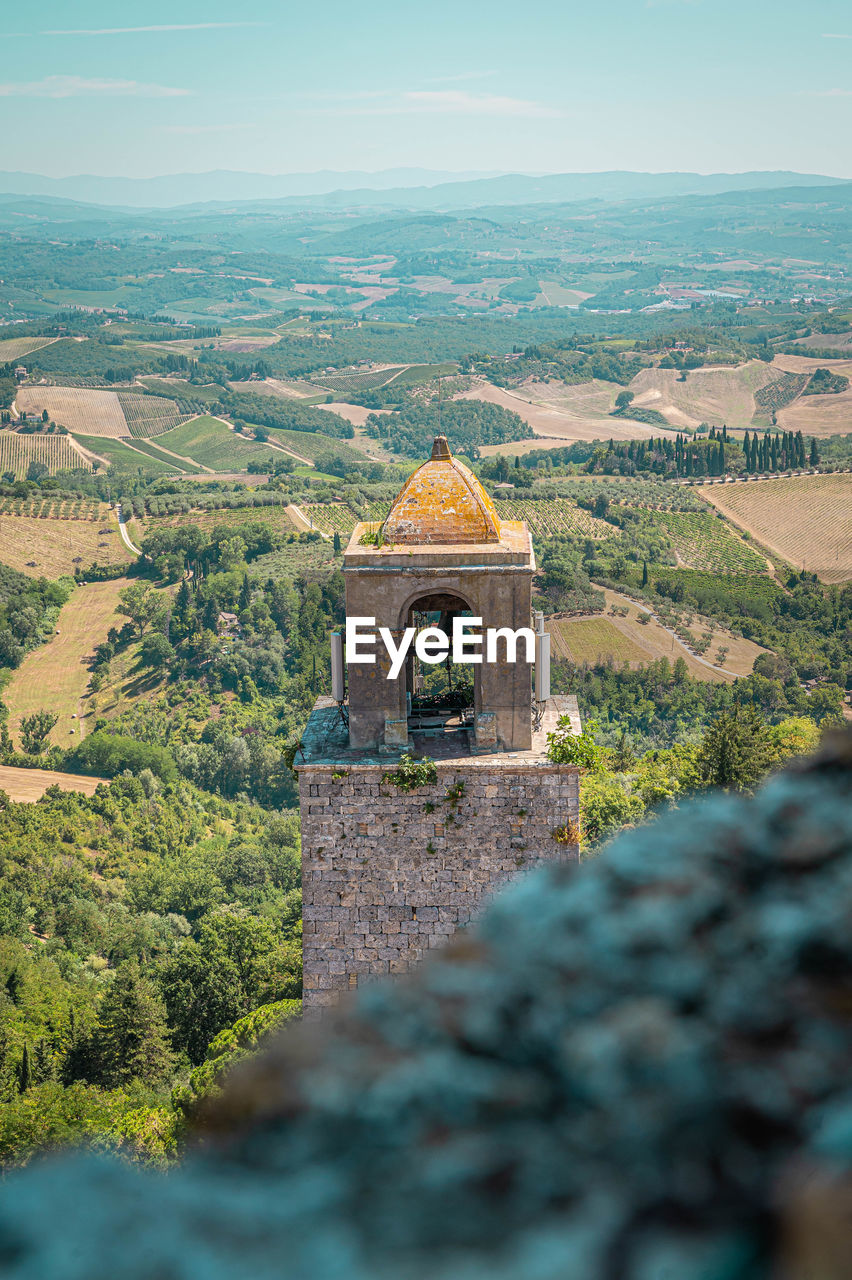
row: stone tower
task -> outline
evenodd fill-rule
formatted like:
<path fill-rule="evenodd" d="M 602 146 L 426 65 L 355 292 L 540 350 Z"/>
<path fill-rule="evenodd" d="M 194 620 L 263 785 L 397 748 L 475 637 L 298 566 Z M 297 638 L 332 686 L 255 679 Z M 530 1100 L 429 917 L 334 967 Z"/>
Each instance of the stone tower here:
<path fill-rule="evenodd" d="M 533 722 L 532 672 L 522 645 L 512 663 L 507 645 L 499 640 L 493 660 L 463 668 L 427 669 L 410 653 L 396 679 L 389 679 L 390 657 L 379 645 L 374 665 L 349 665 L 347 705 L 320 698 L 306 727 L 298 770 L 302 829 L 304 992 L 305 1010 L 324 1007 L 368 975 L 403 971 L 472 916 L 492 890 L 525 868 L 544 861 L 578 858 L 578 771 L 546 760 L 546 735 L 566 713 L 580 731 L 574 699 L 551 697 Z M 381 527 L 357 524 L 344 555 L 347 618 L 373 618 L 398 641 L 407 627 L 420 628 L 470 616 L 482 627 L 515 630 L 531 626 L 531 598 L 535 559 L 527 525 L 503 520 L 474 475 L 451 454 L 445 438 L 437 438 L 430 459 L 407 480 Z M 396 763 L 405 751 L 428 758 L 430 779 L 411 791 L 393 779 Z"/>
<path fill-rule="evenodd" d="M 382 545 L 363 545 L 364 525 L 355 529 L 344 557 L 347 616 L 375 616 L 378 626 L 387 626 L 398 639 L 419 614 L 440 614 L 442 621 L 465 613 L 481 618 L 483 627 L 529 628 L 531 616 L 531 586 L 535 563 L 529 530 L 522 522 L 500 521 L 493 503 L 469 469 L 451 456 L 445 437 L 436 439 L 430 461 L 418 469 L 404 485 L 382 527 Z M 524 662 L 508 663 L 504 644 L 499 647 L 497 662 L 472 666 L 474 690 L 473 714 L 474 740 L 479 747 L 529 750 L 532 739 L 530 667 Z M 349 671 L 350 744 L 358 749 L 408 745 L 408 700 L 413 691 L 413 662 L 410 658 L 399 678 L 389 681 L 387 655 L 374 666 L 352 666 Z"/>

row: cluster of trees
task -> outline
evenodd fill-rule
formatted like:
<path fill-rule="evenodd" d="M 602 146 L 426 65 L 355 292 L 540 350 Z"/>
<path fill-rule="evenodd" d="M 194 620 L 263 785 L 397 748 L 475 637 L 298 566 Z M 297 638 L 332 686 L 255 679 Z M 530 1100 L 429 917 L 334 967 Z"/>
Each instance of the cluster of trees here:
<path fill-rule="evenodd" d="M 691 677 L 683 656 L 671 664 L 666 657 L 635 670 L 608 662 L 570 667 L 560 659 L 554 663 L 554 687 L 562 691 L 569 687 L 577 694 L 584 717 L 596 719 L 602 743 L 613 746 L 626 732 L 636 748 L 644 750 L 696 739 L 703 729 L 718 716 L 739 706 L 755 708 L 771 725 L 790 718 L 807 718 L 816 723 L 841 719 L 843 690 L 835 684 L 820 685 L 809 692 L 803 688 L 788 660 L 771 653 L 758 657 L 753 673 L 731 684 L 697 680 Z"/>
<path fill-rule="evenodd" d="M 44 641 L 62 606 L 70 595 L 73 585 L 69 580 L 51 581 L 44 578 L 34 579 L 0 563 L 0 667 L 16 668 L 28 651 Z"/>
<path fill-rule="evenodd" d="M 835 373 L 825 366 L 816 369 L 808 384 L 804 390 L 802 395 L 838 394 L 848 389 L 850 380 L 844 375 Z"/>
<path fill-rule="evenodd" d="M 0 365 L 0 409 L 5 411 L 9 409 L 15 399 L 17 384 L 14 371 L 16 366 L 13 362 Z"/>
<path fill-rule="evenodd" d="M 633 353 L 626 353 L 618 347 L 609 348 L 593 335 L 580 334 L 550 342 L 533 342 L 515 351 L 518 358 L 509 362 L 495 362 L 483 357 L 472 357 L 469 364 L 496 385 L 503 386 L 515 385 L 529 378 L 545 380 L 558 379 L 567 384 L 574 384 L 596 379 L 626 386 L 643 367 L 643 361 Z"/>
<path fill-rule="evenodd" d="M 624 828 L 638 824 L 659 809 L 675 806 L 679 798 L 709 788 L 750 791 L 771 771 L 789 759 L 815 749 L 820 737 L 820 727 L 810 716 L 792 716 L 771 725 L 757 707 L 745 700 L 737 700 L 702 725 L 702 731 L 693 741 L 640 752 L 626 727 L 608 748 L 599 741 L 597 720 L 587 720 L 581 736 L 573 736 L 567 717 L 548 738 L 548 754 L 553 761 L 578 765 L 583 775 L 580 791 L 581 840 L 588 847 Z"/>
<path fill-rule="evenodd" d="M 88 797 L 51 788 L 37 804 L 0 803 L 0 1129 L 0 1163 L 20 1162 L 42 1145 L 98 1134 L 104 1140 L 157 1155 L 173 1150 L 187 1087 L 216 1037 L 245 1042 L 228 1030 L 259 1007 L 273 1015 L 300 995 L 300 912 L 298 826 L 295 817 L 218 800 L 182 782 L 164 784 L 144 769 L 137 777 L 122 777 Z M 223 1044 L 213 1054 L 221 1066 Z"/>
<path fill-rule="evenodd" d="M 412 458 L 429 457 L 434 437 L 440 434 L 447 435 L 455 452 L 477 458 L 479 446 L 500 444 L 531 438 L 534 433 L 519 415 L 500 406 L 476 400 L 457 400 L 444 403 L 410 404 L 392 414 L 371 414 L 366 423 L 367 434 L 381 440 L 393 452 Z"/>
<path fill-rule="evenodd" d="M 312 407 L 291 402 L 272 396 L 255 395 L 250 393 L 225 391 L 213 411 L 227 413 L 234 417 L 272 429 L 276 428 L 294 431 L 308 431 L 342 440 L 354 438 L 353 426 L 338 415 Z"/>
<path fill-rule="evenodd" d="M 802 468 L 806 466 L 816 467 L 819 463 L 820 457 L 816 439 L 811 437 L 809 450 L 806 451 L 804 439 L 801 431 L 785 433 L 765 433 L 760 438 L 756 431 L 750 439 L 748 431 L 744 437 L 742 447 L 746 471 L 750 473 L 774 472 Z"/>
<path fill-rule="evenodd" d="M 816 440 L 812 438 L 808 449 L 801 432 L 745 434 L 742 445 L 728 437 L 727 426 L 718 429 L 712 426 L 706 438 L 691 440 L 679 432 L 673 441 L 670 437 L 652 438 L 648 441 L 610 442 L 597 445 L 586 459 L 577 456 L 576 448 L 567 455 L 565 461 L 584 461 L 587 473 L 631 476 L 647 474 L 668 478 L 683 478 L 777 471 L 819 465 L 820 455 Z M 569 451 L 559 450 L 561 456 Z"/>
<path fill-rule="evenodd" d="M 140 579 L 122 592 L 120 610 L 129 620 L 120 630 L 114 627 L 95 653 L 90 687 L 97 694 L 110 678 L 111 662 L 132 645 L 140 672 L 155 682 L 171 681 L 166 692 L 109 721 L 95 720 L 95 730 L 63 762 L 71 770 L 105 776 L 146 767 L 168 782 L 179 773 L 207 790 L 230 796 L 246 793 L 266 804 L 286 805 L 294 801 L 293 778 L 288 766 L 288 744 L 297 734 L 317 694 L 328 691 L 328 631 L 343 620 L 343 580 L 341 572 L 326 573 L 317 582 L 302 576 L 252 577 L 250 562 L 270 546 L 269 526 L 248 525 L 203 532 L 196 526 L 172 527 L 148 536 L 142 544 L 158 572 L 181 582 L 173 596 Z"/>

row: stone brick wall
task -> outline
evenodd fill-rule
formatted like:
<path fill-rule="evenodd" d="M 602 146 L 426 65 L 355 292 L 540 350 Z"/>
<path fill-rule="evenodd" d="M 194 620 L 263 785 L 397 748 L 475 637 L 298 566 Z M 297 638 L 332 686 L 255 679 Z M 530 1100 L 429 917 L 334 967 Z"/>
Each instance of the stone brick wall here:
<path fill-rule="evenodd" d="M 305 765 L 299 769 L 302 843 L 305 1010 L 325 1007 L 368 976 L 404 972 L 430 949 L 442 945 L 459 926 L 469 922 L 493 891 L 526 869 L 551 861 L 577 861 L 576 827 L 579 813 L 578 771 L 570 766 L 520 763 L 494 756 L 461 764 L 436 762 L 437 782 L 406 793 L 381 777 L 392 765 Z"/>

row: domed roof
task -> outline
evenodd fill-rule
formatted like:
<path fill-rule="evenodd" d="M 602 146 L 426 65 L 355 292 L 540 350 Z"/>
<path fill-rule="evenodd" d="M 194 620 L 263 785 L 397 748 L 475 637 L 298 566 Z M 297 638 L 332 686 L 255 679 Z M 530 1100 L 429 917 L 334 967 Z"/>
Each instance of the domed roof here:
<path fill-rule="evenodd" d="M 451 455 L 446 437 L 440 435 L 434 441 L 431 459 L 415 471 L 400 491 L 383 526 L 383 540 L 389 543 L 421 545 L 495 543 L 500 541 L 500 521 L 492 501 L 471 471 Z"/>

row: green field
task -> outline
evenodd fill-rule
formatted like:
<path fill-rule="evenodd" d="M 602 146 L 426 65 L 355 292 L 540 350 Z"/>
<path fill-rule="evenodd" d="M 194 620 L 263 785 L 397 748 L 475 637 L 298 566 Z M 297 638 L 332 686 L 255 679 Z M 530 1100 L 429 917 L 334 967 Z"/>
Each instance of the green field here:
<path fill-rule="evenodd" d="M 169 463 L 163 456 L 150 451 L 150 462 L 140 456 L 136 449 L 143 449 L 143 442 L 134 443 L 134 449 L 129 448 L 118 440 L 106 437 L 93 437 L 74 433 L 75 437 L 83 447 L 106 459 L 109 464 L 123 470 L 139 471 L 149 475 L 172 474 L 177 473 L 178 467 Z M 145 454 L 149 453 L 148 449 L 144 448 Z"/>
<path fill-rule="evenodd" d="M 646 513 L 652 525 L 664 532 L 685 567 L 719 573 L 765 573 L 767 568 L 766 560 L 738 536 L 720 519 L 706 513 L 687 511 L 655 511 Z"/>
<path fill-rule="evenodd" d="M 194 414 L 186 405 L 177 403 L 173 400 L 137 392 L 118 391 L 118 397 L 131 437 L 145 438 L 159 435 L 179 425 Z"/>
<path fill-rule="evenodd" d="M 157 444 L 174 453 L 215 471 L 234 472 L 244 470 L 249 461 L 263 462 L 279 460 L 282 456 L 280 451 L 254 441 L 240 438 L 219 420 L 208 416 L 201 416 L 157 437 Z M 270 437 L 287 434 L 301 435 L 301 433 L 274 433 L 270 431 Z"/>
<path fill-rule="evenodd" d="M 134 439 L 132 443 L 132 451 L 136 454 L 142 454 L 151 459 L 153 464 L 162 464 L 169 472 L 184 473 L 192 469 L 192 463 L 180 464 L 176 461 L 171 464 L 156 447 L 156 445 L 146 440 Z M 140 458 L 139 463 L 144 466 L 144 461 Z"/>
<path fill-rule="evenodd" d="M 49 642 L 31 651 L 13 674 L 4 692 L 12 732 L 16 737 L 22 717 L 48 706 L 59 718 L 51 733 L 50 741 L 64 748 L 75 743 L 82 733 L 90 705 L 85 695 L 90 676 L 89 663 L 95 646 L 105 639 L 110 626 L 121 619 L 116 615 L 120 592 L 127 584 L 126 578 L 87 585 L 77 589 L 60 611 L 54 634 Z"/>
<path fill-rule="evenodd" d="M 352 447 L 350 442 L 319 433 L 296 431 L 268 427 L 270 441 L 292 450 L 306 458 L 313 460 L 321 454 L 332 452 L 342 457 L 347 462 L 358 464 L 366 461 L 364 454 Z"/>
<path fill-rule="evenodd" d="M 635 666 L 643 665 L 653 660 L 654 654 L 626 634 L 606 618 L 549 621 L 554 635 L 555 654 L 576 664 L 585 663 L 593 664 L 610 658 L 618 664 L 629 663 Z"/>
<path fill-rule="evenodd" d="M 121 305 L 131 305 L 137 300 L 138 290 L 132 286 L 122 285 L 111 290 L 51 289 L 44 291 L 44 297 L 53 302 L 74 306 L 83 306 L 108 308 Z"/>
<path fill-rule="evenodd" d="M 149 534 L 165 527 L 173 527 L 188 524 L 207 530 L 223 525 L 233 526 L 259 524 L 272 527 L 288 534 L 293 532 L 293 524 L 284 506 L 268 507 L 256 507 L 250 506 L 234 508 L 224 506 L 210 509 L 193 508 L 189 511 L 165 515 L 149 514 L 144 519 L 144 532 Z"/>

